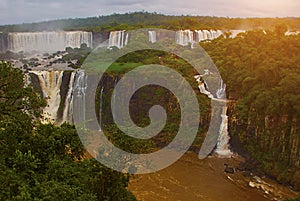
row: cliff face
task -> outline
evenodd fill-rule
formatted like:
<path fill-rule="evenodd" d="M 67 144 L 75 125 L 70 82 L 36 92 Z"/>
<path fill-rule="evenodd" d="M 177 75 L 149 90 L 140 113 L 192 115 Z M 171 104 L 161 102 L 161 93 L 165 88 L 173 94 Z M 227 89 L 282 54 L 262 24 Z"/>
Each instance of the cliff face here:
<path fill-rule="evenodd" d="M 229 106 L 229 131 L 232 138 L 232 145 L 235 150 L 248 157 L 248 161 L 255 161 L 255 165 L 257 169 L 276 179 L 280 182 L 287 184 L 292 185 L 295 190 L 300 190 L 300 127 L 299 129 L 300 121 L 294 113 L 289 113 L 289 115 L 284 114 L 276 116 L 262 115 L 253 109 L 250 108 L 249 116 L 246 118 L 241 117 L 239 111 L 237 102 L 232 102 Z"/>
<path fill-rule="evenodd" d="M 163 107 L 167 114 L 167 119 L 165 128 L 158 135 L 154 137 L 157 147 L 165 147 L 175 136 L 179 128 L 181 119 L 180 112 L 180 106 L 176 97 L 168 90 L 162 87 L 155 85 L 151 85 L 141 88 L 135 92 L 131 98 L 129 106 L 130 116 L 135 124 L 141 127 L 147 126 L 151 123 L 149 117 L 149 111 L 152 106 L 159 105 Z M 103 128 L 111 126 L 114 122 L 112 115 L 115 111 L 111 111 L 111 102 L 113 102 L 115 98 L 112 94 L 114 87 L 121 78 L 121 75 L 117 75 L 105 73 L 99 83 L 98 90 L 99 95 L 96 99 L 96 108 L 98 120 L 101 124 Z M 210 117 L 209 110 L 202 112 L 200 118 L 198 135 L 193 145 L 192 144 L 191 150 L 198 152 L 202 142 L 208 129 Z M 204 103 L 209 103 L 209 100 L 204 96 L 198 96 L 207 101 Z M 199 104 L 203 104 L 200 108 L 205 107 L 203 101 Z M 129 88 L 135 84 L 133 83 L 127 87 Z M 200 95 L 199 91 L 194 91 Z M 127 93 L 126 91 L 121 93 Z"/>
<path fill-rule="evenodd" d="M 1 33 L 0 31 L 0 53 L 5 52 L 6 51 L 8 47 L 7 34 Z"/>

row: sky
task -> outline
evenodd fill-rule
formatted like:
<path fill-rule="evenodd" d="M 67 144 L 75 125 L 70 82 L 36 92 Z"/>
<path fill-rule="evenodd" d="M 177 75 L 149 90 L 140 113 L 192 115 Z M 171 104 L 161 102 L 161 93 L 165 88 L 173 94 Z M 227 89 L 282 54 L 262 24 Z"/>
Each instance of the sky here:
<path fill-rule="evenodd" d="M 191 15 L 210 16 L 233 17 L 300 17 L 300 0 L 84 0 L 4 0 L 0 0 L 0 24 L 10 24 L 45 21 L 54 19 L 75 18 L 109 15 L 115 13 L 122 13 L 138 11 L 142 11 L 155 12 L 170 15 Z"/>

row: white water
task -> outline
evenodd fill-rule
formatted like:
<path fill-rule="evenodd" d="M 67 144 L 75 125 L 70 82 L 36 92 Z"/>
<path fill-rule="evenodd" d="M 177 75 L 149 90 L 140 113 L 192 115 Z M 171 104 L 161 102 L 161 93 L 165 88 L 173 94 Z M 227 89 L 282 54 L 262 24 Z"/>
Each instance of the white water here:
<path fill-rule="evenodd" d="M 207 40 L 213 40 L 221 36 L 224 33 L 220 30 L 195 30 L 195 42 L 199 42 Z"/>
<path fill-rule="evenodd" d="M 84 71 L 75 71 L 71 72 L 70 79 L 68 85 L 68 90 L 66 94 L 63 110 L 61 118 L 58 118 L 58 113 L 59 107 L 61 103 L 61 98 L 60 91 L 62 83 L 63 75 L 63 71 L 31 71 L 31 73 L 37 75 L 41 89 L 45 98 L 47 102 L 47 106 L 43 110 L 43 114 L 42 123 L 46 123 L 51 122 L 59 125 L 65 122 L 69 123 L 73 123 L 73 112 L 74 96 L 80 97 L 77 102 L 77 104 L 85 104 L 86 81 L 86 77 Z M 81 117 L 85 119 L 85 111 L 80 111 Z M 24 76 L 29 78 L 30 80 L 30 76 Z M 83 106 L 79 108 L 84 108 Z"/>
<path fill-rule="evenodd" d="M 149 37 L 149 42 L 154 43 L 158 40 L 157 39 L 156 31 L 148 31 Z"/>
<path fill-rule="evenodd" d="M 229 31 L 231 34 L 230 38 L 234 38 L 239 34 L 241 33 L 245 33 L 247 31 L 243 30 L 231 30 Z"/>
<path fill-rule="evenodd" d="M 80 122 L 84 122 L 86 119 L 85 105 L 86 99 L 87 80 L 87 77 L 84 71 L 82 70 L 81 70 L 77 72 L 75 78 L 73 90 L 73 96 L 76 96 L 77 98 L 76 105 L 74 105 L 75 103 L 76 102 L 72 101 L 72 106 L 74 107 L 81 108 L 81 111 L 77 111 L 79 112 L 78 117 L 80 118 Z"/>
<path fill-rule="evenodd" d="M 228 125 L 227 106 L 225 105 L 223 106 L 222 107 L 221 118 L 221 122 L 219 130 L 219 135 L 216 148 L 215 151 L 219 156 L 228 157 L 232 155 L 232 153 L 229 148 L 229 143 L 230 137 L 228 131 Z M 206 72 L 202 75 L 198 75 L 194 76 L 199 85 L 198 86 L 200 92 L 208 96 L 208 98 L 212 99 L 216 101 L 220 101 L 222 103 L 226 102 L 226 84 L 222 81 L 224 80 L 220 80 L 220 84 L 218 90 L 217 88 L 216 97 L 209 91 L 209 88 L 206 82 L 202 78 L 205 76 L 209 76 L 210 72 L 207 70 L 204 71 Z"/>
<path fill-rule="evenodd" d="M 69 89 L 66 97 L 65 102 L 63 113 L 63 115 L 61 123 L 68 122 L 68 123 L 72 123 L 73 121 L 72 116 L 73 108 L 73 88 L 76 72 L 72 72 L 71 75 L 68 89 Z"/>
<path fill-rule="evenodd" d="M 109 41 L 108 47 L 110 48 L 116 46 L 114 47 L 122 48 L 127 45 L 128 41 L 128 37 L 129 37 L 125 30 L 120 30 L 122 31 L 114 31 L 110 32 Z"/>
<path fill-rule="evenodd" d="M 176 31 L 175 37 L 176 43 L 180 45 L 185 46 L 191 45 L 192 48 L 193 46 L 193 44 L 196 43 L 203 41 L 209 40 L 213 40 L 219 37 L 223 34 L 223 32 L 219 30 L 215 31 L 216 30 L 197 30 L 193 31 L 189 30 L 178 30 L 180 31 Z M 195 33 L 195 38 L 194 36 Z"/>
<path fill-rule="evenodd" d="M 8 49 L 13 52 L 26 51 L 33 51 L 33 50 L 42 52 L 46 52 L 63 51 L 66 47 L 79 48 L 81 44 L 86 43 L 88 47 L 92 47 L 92 32 L 74 31 L 64 32 L 63 30 L 58 32 L 24 32 L 8 33 Z"/>
<path fill-rule="evenodd" d="M 184 46 L 192 45 L 194 43 L 193 36 L 193 31 L 187 30 L 178 30 L 180 31 L 176 31 L 175 38 L 177 44 Z"/>
<path fill-rule="evenodd" d="M 229 148 L 229 141 L 230 139 L 228 131 L 228 121 L 227 110 L 227 106 L 223 106 L 222 109 L 221 120 L 222 118 L 219 132 L 219 136 L 217 146 L 215 150 L 216 153 L 221 156 L 229 156 L 232 154 Z"/>
<path fill-rule="evenodd" d="M 101 87 L 100 96 L 100 107 L 99 118 L 100 132 L 102 129 L 101 125 L 102 127 L 102 117 L 103 107 L 102 109 L 103 103 L 103 94 L 104 86 Z"/>
<path fill-rule="evenodd" d="M 57 113 L 60 103 L 61 99 L 60 94 L 60 87 L 62 82 L 63 72 L 64 71 L 32 71 L 30 72 L 36 75 L 37 75 L 39 80 L 41 89 L 42 89 L 43 95 L 46 98 L 47 104 L 43 111 L 43 117 L 42 122 L 50 122 L 54 123 L 56 121 L 57 117 Z"/>
<path fill-rule="evenodd" d="M 220 82 L 219 87 L 216 93 L 217 99 L 225 99 L 226 97 L 226 85 L 223 81 L 222 79 L 218 82 Z"/>

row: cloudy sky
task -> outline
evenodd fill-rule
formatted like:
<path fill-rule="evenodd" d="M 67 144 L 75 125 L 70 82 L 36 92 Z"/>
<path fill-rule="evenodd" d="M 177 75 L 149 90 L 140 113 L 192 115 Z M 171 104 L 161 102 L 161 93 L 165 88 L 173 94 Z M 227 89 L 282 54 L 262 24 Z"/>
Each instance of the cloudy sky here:
<path fill-rule="evenodd" d="M 144 11 L 155 12 L 171 15 L 203 15 L 233 17 L 273 17 L 300 16 L 300 0 L 85 0 L 87 1 L 81 0 L 0 0 L 0 24 L 5 24 L 31 22 L 35 22 L 56 19 L 67 18 L 84 17 L 104 15 L 115 13 L 121 13 L 146 10 Z"/>

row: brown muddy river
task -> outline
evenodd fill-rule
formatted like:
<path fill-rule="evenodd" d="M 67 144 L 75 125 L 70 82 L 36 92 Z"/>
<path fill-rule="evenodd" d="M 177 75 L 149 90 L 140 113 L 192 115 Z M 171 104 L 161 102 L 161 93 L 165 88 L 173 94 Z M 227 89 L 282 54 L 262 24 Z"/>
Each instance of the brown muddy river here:
<path fill-rule="evenodd" d="M 212 156 L 203 160 L 199 160 L 196 154 L 192 153 L 187 153 L 178 161 L 166 169 L 151 174 L 139 175 L 134 176 L 130 183 L 129 188 L 137 198 L 139 201 L 247 201 L 282 200 L 286 198 L 291 198 L 300 197 L 300 193 L 295 192 L 290 190 L 288 187 L 282 186 L 271 180 L 253 176 L 244 176 L 240 171 L 233 174 L 224 173 L 225 165 L 224 167 L 225 162 L 231 166 L 237 166 L 241 160 L 244 160 L 236 155 L 231 158 L 219 158 L 216 156 Z"/>

